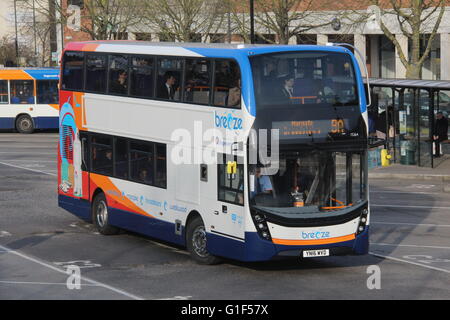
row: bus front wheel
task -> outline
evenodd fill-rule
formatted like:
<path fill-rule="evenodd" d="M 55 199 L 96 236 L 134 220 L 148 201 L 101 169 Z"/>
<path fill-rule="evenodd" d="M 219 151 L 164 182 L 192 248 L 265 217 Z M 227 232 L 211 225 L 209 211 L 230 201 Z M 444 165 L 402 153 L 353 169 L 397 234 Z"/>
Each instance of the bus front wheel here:
<path fill-rule="evenodd" d="M 19 133 L 28 134 L 29 134 L 33 133 L 34 129 L 34 125 L 33 121 L 30 116 L 26 115 L 21 115 L 17 118 L 16 123 L 16 127 Z"/>
<path fill-rule="evenodd" d="M 106 235 L 113 235 L 118 234 L 120 230 L 116 227 L 110 225 L 108 221 L 109 219 L 109 211 L 105 195 L 103 193 L 99 193 L 94 199 L 92 210 L 92 219 L 94 224 L 96 228 L 101 234 Z"/>
<path fill-rule="evenodd" d="M 206 230 L 203 222 L 201 218 L 197 216 L 188 224 L 186 232 L 186 236 L 187 248 L 191 256 L 194 260 L 200 264 L 211 265 L 219 263 L 221 260 L 217 257 L 210 254 L 207 250 L 207 243 Z"/>

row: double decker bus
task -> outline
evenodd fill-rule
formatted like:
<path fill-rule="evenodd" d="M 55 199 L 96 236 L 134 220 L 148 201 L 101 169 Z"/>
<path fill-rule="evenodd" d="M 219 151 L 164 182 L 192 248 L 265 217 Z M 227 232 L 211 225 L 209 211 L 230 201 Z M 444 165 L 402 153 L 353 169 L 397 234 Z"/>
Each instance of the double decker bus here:
<path fill-rule="evenodd" d="M 15 129 L 21 133 L 33 133 L 35 129 L 55 129 L 59 127 L 58 116 L 59 118 L 59 94 L 58 89 L 59 73 L 59 69 L 43 68 L 30 68 L 26 69 L 12 68 L 0 69 L 0 129 Z"/>
<path fill-rule="evenodd" d="M 59 206 L 87 221 L 92 221 L 101 234 L 110 235 L 125 229 L 186 247 L 195 261 L 205 264 L 217 263 L 223 257 L 246 261 L 264 261 L 279 256 L 313 257 L 348 254 L 366 254 L 368 250 L 369 216 L 367 176 L 367 114 L 364 87 L 356 59 L 350 50 L 336 46 L 275 46 L 129 42 L 92 42 L 69 43 L 62 56 L 58 191 Z"/>

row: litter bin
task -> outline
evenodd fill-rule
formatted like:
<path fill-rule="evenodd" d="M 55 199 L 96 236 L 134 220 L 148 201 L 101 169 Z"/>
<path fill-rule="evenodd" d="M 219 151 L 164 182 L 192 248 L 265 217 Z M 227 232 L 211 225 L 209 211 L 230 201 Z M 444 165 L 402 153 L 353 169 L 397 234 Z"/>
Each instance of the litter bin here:
<path fill-rule="evenodd" d="M 400 152 L 401 156 L 400 159 L 400 163 L 404 165 L 415 165 L 416 163 L 415 156 L 416 150 L 414 141 L 406 140 L 402 140 L 404 141 L 400 141 Z"/>

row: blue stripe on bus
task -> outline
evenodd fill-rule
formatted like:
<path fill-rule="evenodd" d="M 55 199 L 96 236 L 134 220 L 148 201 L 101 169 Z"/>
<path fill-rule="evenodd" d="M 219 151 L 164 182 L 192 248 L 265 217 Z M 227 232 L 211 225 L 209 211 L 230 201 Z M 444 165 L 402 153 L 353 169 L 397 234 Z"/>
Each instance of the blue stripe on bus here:
<path fill-rule="evenodd" d="M 310 246 L 297 246 L 279 245 L 263 239 L 255 232 L 245 232 L 245 242 L 211 233 L 207 233 L 207 240 L 208 250 L 211 254 L 223 257 L 245 261 L 249 262 L 254 261 L 266 261 L 271 259 L 283 252 L 292 251 L 300 252 L 304 250 L 347 248 L 355 254 L 361 255 L 368 253 L 369 243 L 369 225 L 361 234 L 357 235 L 355 240 L 330 244 Z M 175 235 L 175 224 L 157 219 L 148 217 L 130 212 L 112 208 L 109 208 L 109 224 L 147 236 L 153 237 L 158 239 L 180 245 L 185 246 L 185 229 L 183 226 L 182 235 Z M 62 195 L 58 195 L 59 206 L 65 209 L 71 213 L 86 221 L 91 221 L 91 214 L 90 203 L 85 200 L 76 199 Z"/>
<path fill-rule="evenodd" d="M 90 222 L 91 220 L 91 209 L 90 202 L 86 200 L 78 199 L 58 194 L 58 205 L 62 208 L 73 214 L 83 220 Z"/>
<path fill-rule="evenodd" d="M 184 235 L 184 229 L 182 235 L 175 234 L 175 224 L 154 218 L 149 217 L 134 213 L 113 208 L 109 208 L 109 224 L 144 235 L 156 238 L 165 241 L 180 245 L 184 245 L 185 243 L 183 233 Z"/>
<path fill-rule="evenodd" d="M 24 71 L 36 80 L 58 80 L 59 78 L 59 69 L 24 69 Z"/>
<path fill-rule="evenodd" d="M 59 117 L 57 116 L 55 117 L 34 117 L 33 119 L 35 124 L 35 128 L 38 129 L 55 129 L 59 128 Z"/>
<path fill-rule="evenodd" d="M 0 118 L 0 129 L 14 129 L 15 127 L 15 118 Z"/>

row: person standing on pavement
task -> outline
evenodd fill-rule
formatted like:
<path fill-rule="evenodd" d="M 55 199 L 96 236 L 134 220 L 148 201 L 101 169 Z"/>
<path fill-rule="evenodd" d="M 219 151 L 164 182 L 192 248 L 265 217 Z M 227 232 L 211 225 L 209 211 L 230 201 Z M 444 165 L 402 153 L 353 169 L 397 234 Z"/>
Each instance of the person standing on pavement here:
<path fill-rule="evenodd" d="M 434 128 L 433 136 L 433 140 L 435 145 L 435 157 L 440 157 L 441 155 L 441 145 L 442 141 L 448 140 L 448 121 L 444 116 L 442 112 L 438 112 L 436 116 L 436 120 Z"/>

